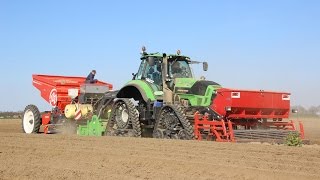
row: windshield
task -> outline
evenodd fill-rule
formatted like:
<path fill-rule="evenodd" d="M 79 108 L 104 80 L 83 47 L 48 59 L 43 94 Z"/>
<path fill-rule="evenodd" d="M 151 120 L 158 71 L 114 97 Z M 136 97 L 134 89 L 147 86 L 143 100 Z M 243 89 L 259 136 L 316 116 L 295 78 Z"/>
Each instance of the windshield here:
<path fill-rule="evenodd" d="M 151 83 L 155 83 L 153 84 L 160 85 L 162 82 L 162 66 L 160 60 L 156 58 L 155 57 L 153 63 L 148 62 L 146 65 L 145 70 L 142 77 L 146 79 L 146 81 L 147 81 Z"/>
<path fill-rule="evenodd" d="M 170 62 L 169 63 L 169 74 L 171 78 L 191 78 L 193 77 L 192 74 L 189 64 L 187 61 L 172 61 Z"/>
<path fill-rule="evenodd" d="M 142 77 L 143 71 L 145 66 L 145 62 L 147 61 L 143 60 L 142 61 L 139 68 L 137 75 L 136 73 L 135 79 L 141 79 Z"/>
<path fill-rule="evenodd" d="M 139 70 L 135 77 L 136 81 L 137 79 L 141 80 L 145 80 L 150 83 L 157 85 L 161 85 L 162 83 L 162 65 L 160 60 L 162 60 L 159 58 L 153 58 L 153 62 L 149 62 L 149 60 L 142 60 Z"/>

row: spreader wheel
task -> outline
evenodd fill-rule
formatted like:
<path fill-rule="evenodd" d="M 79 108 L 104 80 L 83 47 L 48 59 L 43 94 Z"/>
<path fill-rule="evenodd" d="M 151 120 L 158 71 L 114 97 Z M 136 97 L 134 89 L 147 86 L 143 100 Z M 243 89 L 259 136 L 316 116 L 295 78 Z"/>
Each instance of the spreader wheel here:
<path fill-rule="evenodd" d="M 29 105 L 25 107 L 24 113 L 22 119 L 22 128 L 25 133 L 29 134 L 34 133 L 38 133 L 40 128 L 41 122 L 41 115 L 39 109 L 34 105 Z"/>
<path fill-rule="evenodd" d="M 141 129 L 139 119 L 139 114 L 135 106 L 129 99 L 123 98 L 117 100 L 114 105 L 110 116 L 110 120 L 108 122 L 107 128 L 106 135 L 119 136 L 140 137 L 141 137 Z"/>

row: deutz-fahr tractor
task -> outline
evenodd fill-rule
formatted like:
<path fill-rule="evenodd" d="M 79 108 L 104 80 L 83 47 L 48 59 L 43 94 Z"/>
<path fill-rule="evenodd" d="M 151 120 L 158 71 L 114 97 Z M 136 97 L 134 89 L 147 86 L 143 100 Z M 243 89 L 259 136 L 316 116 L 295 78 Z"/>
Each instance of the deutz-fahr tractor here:
<path fill-rule="evenodd" d="M 202 64 L 204 72 L 208 70 L 207 62 L 192 61 L 189 57 L 181 55 L 179 50 L 176 54 L 156 53 L 148 53 L 142 47 L 141 62 L 138 72 L 132 74 L 133 78 L 119 90 L 114 91 L 111 84 L 99 81 L 95 84 L 85 84 L 85 77 L 73 77 L 42 75 L 33 75 L 33 85 L 41 91 L 41 96 L 53 106 L 53 110 L 40 115 L 39 110 L 33 105 L 27 106 L 23 117 L 23 130 L 27 133 L 37 133 L 42 124 L 45 133 L 52 132 L 59 124 L 70 124 L 77 125 L 77 133 L 81 135 L 100 135 L 165 138 L 170 139 L 203 139 L 221 141 L 238 141 L 242 139 L 278 139 L 282 140 L 290 133 L 298 133 L 303 140 L 304 136 L 303 124 L 299 123 L 300 131 L 298 131 L 294 122 L 283 120 L 289 117 L 290 107 L 290 93 L 284 92 L 274 92 L 261 90 L 255 91 L 223 88 L 218 83 L 206 80 L 202 76 L 198 81 L 193 74 L 190 65 L 195 64 Z"/>

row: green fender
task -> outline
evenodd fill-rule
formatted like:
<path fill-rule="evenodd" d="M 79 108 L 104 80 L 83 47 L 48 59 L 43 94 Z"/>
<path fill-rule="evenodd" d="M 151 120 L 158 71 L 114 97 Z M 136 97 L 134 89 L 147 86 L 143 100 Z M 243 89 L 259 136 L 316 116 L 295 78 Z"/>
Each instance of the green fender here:
<path fill-rule="evenodd" d="M 146 82 L 142 80 L 130 80 L 125 86 L 121 88 L 117 95 L 117 98 L 133 98 L 136 100 L 140 99 L 142 98 L 146 103 L 149 99 L 151 101 L 155 101 L 156 99 L 155 94 L 154 96 L 154 91 L 156 91 L 155 87 L 153 87 Z"/>

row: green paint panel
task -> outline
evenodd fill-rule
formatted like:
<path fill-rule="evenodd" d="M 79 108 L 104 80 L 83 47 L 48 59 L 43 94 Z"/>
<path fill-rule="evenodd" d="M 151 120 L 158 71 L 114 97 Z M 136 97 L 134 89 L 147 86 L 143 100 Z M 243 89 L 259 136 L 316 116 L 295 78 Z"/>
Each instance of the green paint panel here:
<path fill-rule="evenodd" d="M 196 95 L 192 94 L 179 94 L 180 98 L 183 99 L 188 99 L 192 107 L 193 106 L 202 106 L 207 107 L 211 105 L 211 100 L 212 96 L 217 89 L 222 88 L 219 86 L 210 85 L 212 86 L 208 86 L 206 91 L 205 96 Z"/>
<path fill-rule="evenodd" d="M 138 88 L 139 90 L 144 91 L 140 93 L 145 93 L 145 94 L 149 100 L 150 99 L 151 101 L 155 101 L 156 99 L 154 93 L 154 91 L 158 91 L 157 87 L 156 86 L 152 86 L 150 85 L 146 82 L 142 80 L 133 80 L 129 81 L 126 85 L 127 86 L 131 85 Z"/>
<path fill-rule="evenodd" d="M 175 81 L 175 87 L 187 88 L 191 88 L 195 83 L 197 80 L 193 78 L 176 78 Z"/>
<path fill-rule="evenodd" d="M 102 136 L 102 135 L 105 130 L 105 126 L 104 128 L 103 124 L 99 118 L 95 115 L 94 115 L 91 120 L 87 120 L 87 124 L 85 125 L 79 125 L 77 130 L 77 134 L 81 136 Z"/>

